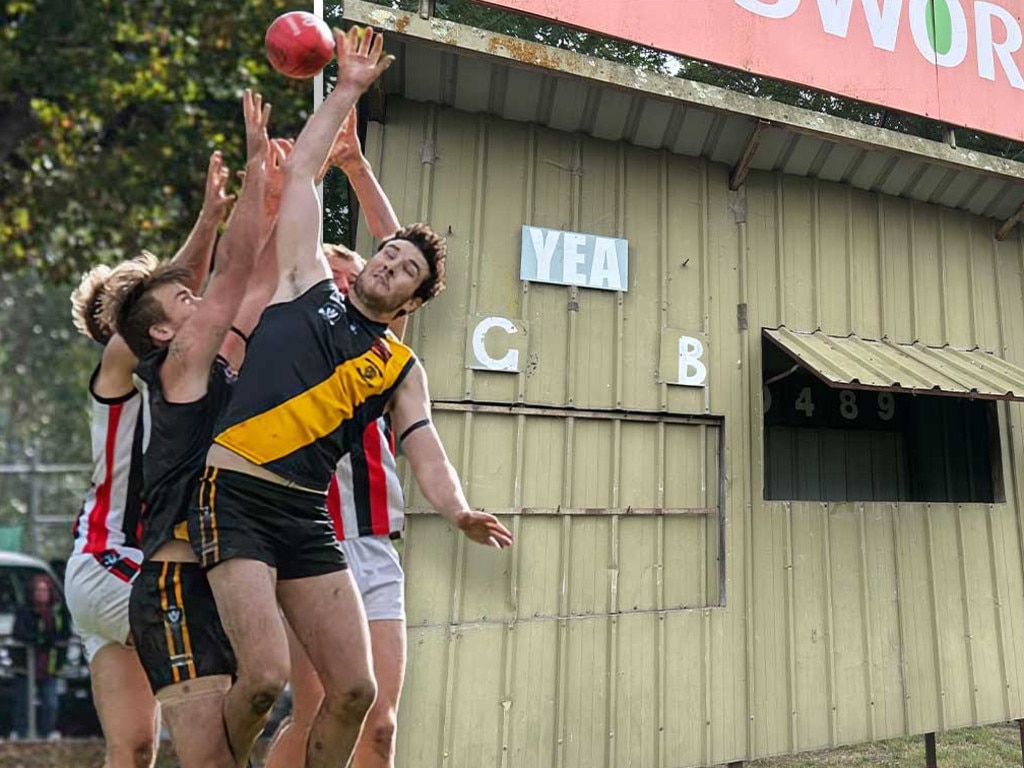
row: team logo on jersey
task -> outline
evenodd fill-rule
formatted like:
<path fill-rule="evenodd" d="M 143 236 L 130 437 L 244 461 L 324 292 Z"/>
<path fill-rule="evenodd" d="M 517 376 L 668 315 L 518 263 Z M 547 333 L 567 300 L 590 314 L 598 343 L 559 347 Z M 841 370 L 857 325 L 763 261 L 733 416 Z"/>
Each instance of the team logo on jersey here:
<path fill-rule="evenodd" d="M 319 309 L 318 311 L 321 317 L 331 326 L 335 325 L 341 316 L 340 310 L 330 304 L 326 304 Z"/>
<path fill-rule="evenodd" d="M 371 361 L 367 361 L 363 366 L 357 366 L 357 370 L 361 379 L 368 385 L 373 385 L 375 381 L 376 381 L 383 376 L 382 372 Z"/>
<path fill-rule="evenodd" d="M 165 614 L 166 621 L 172 625 L 176 625 L 180 623 L 182 618 L 182 610 L 177 606 L 173 605 L 166 609 Z"/>
<path fill-rule="evenodd" d="M 345 308 L 340 295 L 335 293 L 329 297 L 326 303 L 318 309 L 318 313 L 328 324 L 332 326 L 336 324 L 345 312 Z"/>

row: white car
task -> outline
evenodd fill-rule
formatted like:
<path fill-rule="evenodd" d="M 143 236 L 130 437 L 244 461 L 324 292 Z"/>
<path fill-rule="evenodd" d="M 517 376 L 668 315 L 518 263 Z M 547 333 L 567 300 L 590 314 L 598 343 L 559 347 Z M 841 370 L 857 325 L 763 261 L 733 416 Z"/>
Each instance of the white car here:
<path fill-rule="evenodd" d="M 27 601 L 29 584 L 33 576 L 42 573 L 51 578 L 63 605 L 64 599 L 62 581 L 51 566 L 40 558 L 15 552 L 0 551 L 0 737 L 4 737 L 10 730 L 10 706 L 14 700 L 10 688 L 13 683 L 15 662 L 24 655 L 21 649 L 14 645 L 11 637 L 17 609 Z M 58 677 L 58 691 L 61 701 L 61 730 L 67 735 L 91 735 L 97 730 L 86 663 L 80 639 L 72 634 Z M 65 606 L 64 618 L 69 627 L 71 622 Z"/>

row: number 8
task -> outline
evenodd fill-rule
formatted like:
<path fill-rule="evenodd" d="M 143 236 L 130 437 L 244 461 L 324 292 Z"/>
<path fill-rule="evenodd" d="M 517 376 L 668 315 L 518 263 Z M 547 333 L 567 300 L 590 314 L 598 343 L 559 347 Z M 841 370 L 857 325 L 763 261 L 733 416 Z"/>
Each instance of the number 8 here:
<path fill-rule="evenodd" d="M 840 392 L 840 412 L 842 417 L 847 420 L 853 420 L 858 417 L 859 411 L 856 402 L 856 396 L 854 392 L 849 390 L 844 390 Z"/>

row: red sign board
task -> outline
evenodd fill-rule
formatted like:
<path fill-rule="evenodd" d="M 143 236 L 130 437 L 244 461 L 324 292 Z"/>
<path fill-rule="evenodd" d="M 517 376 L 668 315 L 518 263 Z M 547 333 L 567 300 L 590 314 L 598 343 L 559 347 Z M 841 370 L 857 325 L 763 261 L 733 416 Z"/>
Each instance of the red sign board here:
<path fill-rule="evenodd" d="M 1022 24 L 1023 0 L 482 0 L 488 4 L 670 52 L 800 84 L 949 123 L 1024 141 L 1024 60 Z"/>

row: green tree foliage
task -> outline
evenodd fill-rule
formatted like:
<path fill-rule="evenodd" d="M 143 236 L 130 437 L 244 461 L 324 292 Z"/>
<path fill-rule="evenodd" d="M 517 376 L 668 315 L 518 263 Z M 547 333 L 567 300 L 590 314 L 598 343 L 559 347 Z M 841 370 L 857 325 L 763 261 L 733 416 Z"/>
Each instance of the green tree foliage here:
<path fill-rule="evenodd" d="M 264 29 L 279 13 L 306 5 L 285 0 L 0 0 L 0 463 L 24 462 L 35 453 L 43 463 L 89 461 L 87 380 L 98 358 L 98 347 L 73 331 L 68 298 L 81 272 L 97 262 L 114 263 L 145 248 L 168 257 L 182 244 L 199 210 L 209 153 L 221 148 L 230 167 L 240 169 L 245 145 L 239 97 L 246 86 L 260 90 L 274 106 L 271 131 L 278 136 L 296 136 L 312 106 L 312 83 L 290 81 L 271 70 L 263 54 Z M 45 514 L 74 514 L 84 479 L 47 478 L 38 494 Z M 27 476 L 0 476 L 0 523 L 21 521 L 32 496 Z M 345 184 L 332 183 L 332 236 L 346 238 Z"/>
<path fill-rule="evenodd" d="M 277 135 L 296 135 L 311 105 L 311 83 L 291 81 L 272 71 L 263 55 L 263 33 L 274 16 L 296 6 L 287 0 L 176 0 L 172 2 L 133 2 L 126 0 L 0 0 L 0 257 L 5 271 L 29 265 L 47 279 L 66 280 L 97 261 L 116 261 L 145 247 L 159 254 L 172 254 L 189 230 L 200 203 L 207 159 L 214 147 L 222 150 L 231 168 L 242 164 L 243 134 L 239 98 L 244 87 L 260 89 L 275 108 L 272 128 Z"/>

